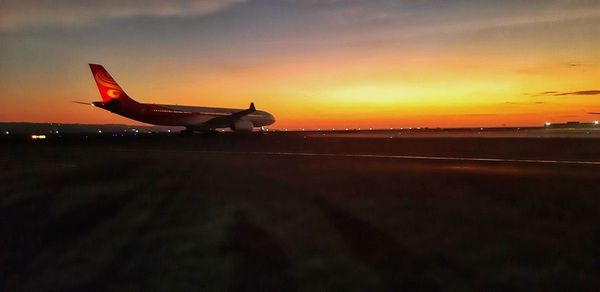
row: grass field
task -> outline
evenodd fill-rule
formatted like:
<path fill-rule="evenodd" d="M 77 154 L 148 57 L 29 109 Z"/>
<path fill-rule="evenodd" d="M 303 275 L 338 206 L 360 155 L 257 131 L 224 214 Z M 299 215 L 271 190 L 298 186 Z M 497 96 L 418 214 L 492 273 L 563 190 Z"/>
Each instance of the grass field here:
<path fill-rule="evenodd" d="M 153 291 L 205 290 L 210 291 L 303 291 L 326 290 L 349 291 L 451 290 L 522 291 L 597 291 L 600 285 L 600 165 L 491 162 L 307 156 L 204 152 L 213 151 L 281 150 L 332 153 L 383 153 L 448 155 L 480 157 L 598 159 L 598 140 L 490 139 L 407 139 L 402 141 L 341 139 L 308 140 L 296 137 L 277 136 L 257 139 L 232 137 L 202 138 L 166 137 L 136 141 L 51 141 L 44 143 L 17 141 L 2 143 L 0 187 L 0 291 L 104 291 L 108 290 Z"/>

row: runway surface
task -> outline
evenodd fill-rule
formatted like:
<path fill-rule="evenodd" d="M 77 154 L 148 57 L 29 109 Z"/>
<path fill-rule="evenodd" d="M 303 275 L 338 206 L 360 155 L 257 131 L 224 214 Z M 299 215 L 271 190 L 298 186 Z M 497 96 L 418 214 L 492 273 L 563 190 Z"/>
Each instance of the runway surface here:
<path fill-rule="evenodd" d="M 306 138 L 302 135 L 280 135 L 200 137 L 152 136 L 119 139 L 108 137 L 69 137 L 46 141 L 4 140 L 0 146 L 0 235 L 0 291 L 91 290 L 174 290 L 293 291 L 300 290 L 387 291 L 410 290 L 597 290 L 600 284 L 600 142 L 595 139 L 447 139 Z"/>
<path fill-rule="evenodd" d="M 385 159 L 418 160 L 433 160 L 456 161 L 485 162 L 502 162 L 523 163 L 546 164 L 563 164 L 586 165 L 600 165 L 600 161 L 584 161 L 562 160 L 520 159 L 492 158 L 460 157 L 432 156 L 391 155 L 363 154 L 326 153 L 291 152 L 271 152 L 267 151 L 259 152 L 227 151 L 180 150 L 165 150 L 129 149 L 123 149 L 121 150 L 112 150 L 112 151 L 135 152 L 152 152 L 160 154 L 163 153 L 176 153 L 199 154 L 211 154 L 234 155 L 251 155 L 274 156 L 305 156 L 328 157 L 366 158 Z"/>

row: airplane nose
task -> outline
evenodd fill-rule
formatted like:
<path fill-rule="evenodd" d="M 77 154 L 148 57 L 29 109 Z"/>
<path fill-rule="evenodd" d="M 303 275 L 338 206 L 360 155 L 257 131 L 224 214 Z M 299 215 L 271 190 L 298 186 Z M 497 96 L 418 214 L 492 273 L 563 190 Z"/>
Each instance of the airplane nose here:
<path fill-rule="evenodd" d="M 269 114 L 269 118 L 270 124 L 272 124 L 276 121 L 275 117 L 271 114 Z"/>

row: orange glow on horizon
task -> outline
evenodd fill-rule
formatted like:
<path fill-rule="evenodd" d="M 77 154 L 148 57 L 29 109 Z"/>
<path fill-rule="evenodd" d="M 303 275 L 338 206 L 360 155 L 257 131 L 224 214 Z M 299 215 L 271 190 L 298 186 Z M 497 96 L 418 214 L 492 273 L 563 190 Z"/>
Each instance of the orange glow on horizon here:
<path fill-rule="evenodd" d="M 368 50 L 359 47 L 336 51 L 308 52 L 264 57 L 257 61 L 221 63 L 208 60 L 181 62 L 158 60 L 149 64 L 137 63 L 133 65 L 123 58 L 104 65 L 129 96 L 141 102 L 153 103 L 244 108 L 253 100 L 258 109 L 271 112 L 278 121 L 270 128 L 293 129 L 342 128 L 540 126 L 546 121 L 561 122 L 574 120 L 587 121 L 594 119 L 586 113 L 600 110 L 600 98 L 592 95 L 566 94 L 587 90 L 598 90 L 600 54 L 587 54 L 584 47 L 577 64 L 571 64 L 567 49 L 535 50 L 511 54 L 505 51 L 490 53 L 490 47 L 481 48 L 478 54 L 456 49 L 434 49 L 423 51 L 412 48 L 387 48 Z M 88 101 L 101 100 L 86 62 L 69 64 L 64 76 L 33 74 L 26 76 L 30 84 L 8 83 L 1 93 L 9 98 L 0 99 L 0 116 L 2 121 L 15 121 L 106 124 L 112 123 L 135 124 L 139 123 L 96 108 L 70 103 L 70 101 Z"/>

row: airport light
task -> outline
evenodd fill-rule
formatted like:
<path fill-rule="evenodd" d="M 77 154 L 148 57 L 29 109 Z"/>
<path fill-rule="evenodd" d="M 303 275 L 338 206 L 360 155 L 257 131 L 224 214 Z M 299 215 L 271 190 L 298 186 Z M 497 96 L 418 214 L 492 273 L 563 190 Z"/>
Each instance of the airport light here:
<path fill-rule="evenodd" d="M 102 130 L 98 130 L 98 133 L 101 134 L 102 132 Z"/>
<path fill-rule="evenodd" d="M 5 131 L 5 134 L 8 135 L 11 133 L 9 131 Z"/>
<path fill-rule="evenodd" d="M 595 125 L 599 125 L 600 123 L 599 121 L 593 121 L 594 126 Z"/>
<path fill-rule="evenodd" d="M 547 127 L 552 125 L 550 122 L 546 122 L 545 125 Z"/>
<path fill-rule="evenodd" d="M 40 134 L 42 135 L 37 135 L 33 134 L 35 135 L 31 135 L 31 139 L 37 140 L 38 139 L 46 139 L 46 135 Z"/>

